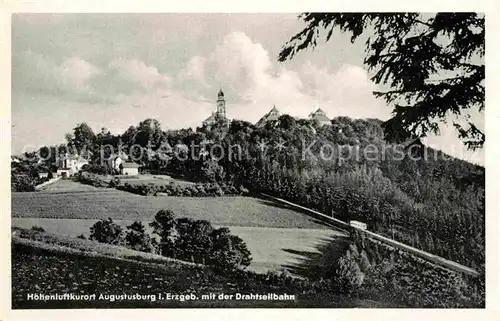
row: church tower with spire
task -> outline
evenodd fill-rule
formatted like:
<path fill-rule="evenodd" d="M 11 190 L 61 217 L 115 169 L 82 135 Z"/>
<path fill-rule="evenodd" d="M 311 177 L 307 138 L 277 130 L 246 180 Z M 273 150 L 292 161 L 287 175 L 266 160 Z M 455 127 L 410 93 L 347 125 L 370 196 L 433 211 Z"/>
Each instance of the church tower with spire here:
<path fill-rule="evenodd" d="M 228 127 L 230 123 L 230 121 L 226 116 L 226 109 L 224 93 L 223 92 L 221 88 L 218 93 L 217 103 L 215 112 L 211 112 L 213 114 L 203 121 L 203 126 L 210 128 L 215 124 L 218 123 L 225 123 Z"/>
<path fill-rule="evenodd" d="M 219 118 L 224 119 L 226 118 L 226 114 L 225 101 L 224 94 L 221 88 L 218 94 L 217 106 L 217 110 L 216 113 Z"/>

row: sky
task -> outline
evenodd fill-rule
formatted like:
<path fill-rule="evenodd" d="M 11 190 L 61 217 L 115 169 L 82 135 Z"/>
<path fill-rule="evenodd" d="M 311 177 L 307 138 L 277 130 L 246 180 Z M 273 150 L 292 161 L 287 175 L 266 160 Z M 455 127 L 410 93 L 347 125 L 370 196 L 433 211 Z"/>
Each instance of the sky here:
<path fill-rule="evenodd" d="M 316 49 L 301 52 L 293 60 L 283 63 L 276 61 L 282 45 L 305 26 L 294 14 L 12 14 L 12 152 L 16 154 L 30 148 L 64 142 L 64 135 L 84 121 L 98 133 L 103 126 L 116 135 L 147 118 L 157 119 L 164 129 L 195 128 L 216 109 L 217 91 L 222 88 L 225 94 L 227 114 L 229 118 L 255 122 L 275 105 L 283 113 L 303 118 L 320 106 L 330 118 L 341 116 L 355 118 L 377 118 L 384 120 L 390 117 L 392 108 L 373 96 L 372 91 L 380 89 L 372 82 L 363 62 L 365 56 L 363 38 L 352 44 L 348 35 L 334 34 L 328 43 L 321 43 Z M 428 145 L 460 158 L 484 165 L 484 149 L 476 152 L 467 151 L 450 125 L 443 125 L 439 136 L 428 137 L 423 141 Z M 484 128 L 484 115 L 476 114 L 471 117 L 480 128 Z"/>

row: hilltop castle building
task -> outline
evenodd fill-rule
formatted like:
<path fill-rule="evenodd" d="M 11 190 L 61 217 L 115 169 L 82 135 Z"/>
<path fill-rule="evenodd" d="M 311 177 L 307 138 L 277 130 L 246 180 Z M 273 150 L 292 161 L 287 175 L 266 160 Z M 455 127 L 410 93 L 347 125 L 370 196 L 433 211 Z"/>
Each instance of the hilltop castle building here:
<path fill-rule="evenodd" d="M 208 128 L 212 127 L 214 124 L 219 123 L 225 123 L 229 124 L 229 120 L 226 116 L 226 109 L 224 93 L 223 92 L 221 88 L 218 94 L 217 104 L 217 108 L 216 111 L 212 113 L 212 115 L 203 121 L 203 126 L 207 127 Z"/>
<path fill-rule="evenodd" d="M 277 106 L 273 106 L 273 108 L 259 120 L 256 124 L 257 127 L 261 127 L 264 126 L 267 122 L 272 121 L 277 121 L 282 114 L 280 112 L 276 107 Z M 310 114 L 309 115 L 309 119 L 318 121 L 320 125 L 329 125 L 331 124 L 331 120 L 327 117 L 325 112 L 320 108 Z"/>
<path fill-rule="evenodd" d="M 264 126 L 267 122 L 272 121 L 277 121 L 281 115 L 281 114 L 277 108 L 275 107 L 277 106 L 273 106 L 273 108 L 259 120 L 256 124 L 257 128 L 258 127 Z"/>
<path fill-rule="evenodd" d="M 331 124 L 331 120 L 327 117 L 324 111 L 320 108 L 319 107 L 316 111 L 308 115 L 311 120 L 315 120 L 318 121 L 320 125 L 329 125 Z"/>
<path fill-rule="evenodd" d="M 226 103 L 223 91 L 220 89 L 217 100 L 216 105 L 216 111 L 210 116 L 203 121 L 203 126 L 209 129 L 213 126 L 218 123 L 222 123 L 228 126 L 231 120 L 226 116 Z M 259 127 L 265 126 L 266 123 L 270 121 L 277 121 L 280 117 L 282 115 L 278 109 L 274 105 L 273 108 L 260 119 L 255 125 Z M 309 119 L 318 121 L 320 125 L 330 125 L 332 120 L 327 117 L 325 112 L 319 107 L 317 110 L 309 114 Z"/>

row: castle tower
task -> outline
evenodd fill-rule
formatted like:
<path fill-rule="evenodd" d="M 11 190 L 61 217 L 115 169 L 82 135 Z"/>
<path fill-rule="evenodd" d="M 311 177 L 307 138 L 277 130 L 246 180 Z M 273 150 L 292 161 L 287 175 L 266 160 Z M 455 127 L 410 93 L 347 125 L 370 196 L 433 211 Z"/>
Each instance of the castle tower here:
<path fill-rule="evenodd" d="M 217 116 L 221 117 L 222 118 L 226 118 L 226 114 L 225 101 L 224 94 L 222 91 L 222 89 L 221 88 L 218 94 L 217 107 L 217 113 L 216 111 Z"/>

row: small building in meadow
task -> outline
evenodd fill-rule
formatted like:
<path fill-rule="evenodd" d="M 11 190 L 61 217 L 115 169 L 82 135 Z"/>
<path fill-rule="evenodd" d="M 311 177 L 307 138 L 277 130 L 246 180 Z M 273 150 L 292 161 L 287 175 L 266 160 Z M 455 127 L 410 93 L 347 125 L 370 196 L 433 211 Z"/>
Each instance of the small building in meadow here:
<path fill-rule="evenodd" d="M 120 164 L 120 174 L 123 175 L 134 176 L 138 176 L 139 174 L 139 169 L 138 171 L 139 165 L 135 163 L 130 161 L 131 162 L 124 162 Z"/>

